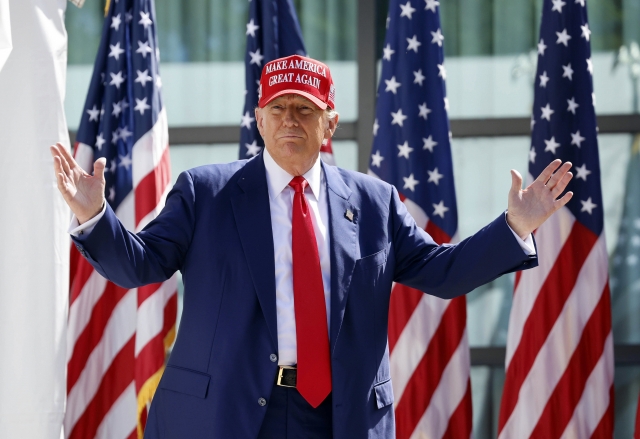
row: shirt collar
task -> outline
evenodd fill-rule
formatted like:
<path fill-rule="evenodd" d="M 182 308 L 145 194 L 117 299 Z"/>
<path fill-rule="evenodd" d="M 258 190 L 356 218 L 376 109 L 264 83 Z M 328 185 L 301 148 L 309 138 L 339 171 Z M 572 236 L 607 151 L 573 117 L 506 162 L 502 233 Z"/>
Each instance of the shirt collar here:
<path fill-rule="evenodd" d="M 278 197 L 282 191 L 286 188 L 294 177 L 287 172 L 278 165 L 269 153 L 266 147 L 262 149 L 267 179 L 269 195 L 271 201 Z M 321 160 L 318 158 L 310 170 L 306 172 L 303 176 L 307 182 L 316 200 L 319 200 L 322 174 Z"/>

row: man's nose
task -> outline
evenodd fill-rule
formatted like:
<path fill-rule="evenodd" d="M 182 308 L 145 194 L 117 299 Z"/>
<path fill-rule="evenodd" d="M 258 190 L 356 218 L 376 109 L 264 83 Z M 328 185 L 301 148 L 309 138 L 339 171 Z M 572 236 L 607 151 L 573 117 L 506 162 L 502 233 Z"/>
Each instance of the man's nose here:
<path fill-rule="evenodd" d="M 286 125 L 291 126 L 297 125 L 297 119 L 295 111 L 295 108 L 291 106 L 287 106 L 286 108 L 285 106 L 285 111 L 283 120 Z"/>

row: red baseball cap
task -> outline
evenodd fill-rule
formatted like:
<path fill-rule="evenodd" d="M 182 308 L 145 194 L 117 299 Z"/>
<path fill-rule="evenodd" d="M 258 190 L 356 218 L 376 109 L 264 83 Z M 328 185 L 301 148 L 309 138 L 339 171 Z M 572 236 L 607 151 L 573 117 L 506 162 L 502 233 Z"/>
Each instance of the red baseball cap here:
<path fill-rule="evenodd" d="M 272 60 L 264 65 L 260 79 L 259 98 L 258 106 L 262 108 L 275 98 L 285 94 L 297 94 L 305 97 L 310 100 L 323 110 L 329 107 L 335 110 L 335 88 L 329 68 L 325 64 L 310 58 L 297 55 Z"/>

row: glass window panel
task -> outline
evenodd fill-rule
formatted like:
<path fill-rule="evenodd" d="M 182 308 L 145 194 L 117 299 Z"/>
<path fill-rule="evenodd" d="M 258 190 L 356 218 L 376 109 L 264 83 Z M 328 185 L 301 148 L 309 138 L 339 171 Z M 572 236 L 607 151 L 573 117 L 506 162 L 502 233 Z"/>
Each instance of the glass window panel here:
<path fill-rule="evenodd" d="M 504 55 L 473 57 L 446 57 L 447 79 L 447 93 L 450 104 L 449 117 L 454 118 L 514 117 L 530 117 L 533 100 L 534 81 L 537 59 L 537 52 L 523 52 L 520 56 Z M 596 111 L 598 115 L 638 112 L 638 80 L 636 76 L 640 75 L 640 52 L 637 64 L 616 64 L 616 51 L 597 52 L 592 55 L 594 67 L 594 89 L 596 96 Z"/>
<path fill-rule="evenodd" d="M 614 381 L 615 391 L 615 426 L 614 439 L 625 439 L 632 438 L 634 434 L 634 429 L 638 399 L 640 392 L 640 366 L 620 366 L 615 368 L 615 377 Z"/>
<path fill-rule="evenodd" d="M 328 61 L 325 63 L 329 66 L 336 89 L 335 101 L 336 105 L 336 109 L 340 115 L 340 122 L 351 122 L 357 120 L 357 111 L 358 103 L 357 99 L 358 79 L 358 70 L 356 61 Z"/>
<path fill-rule="evenodd" d="M 342 168 L 357 171 L 358 165 L 358 146 L 356 141 L 332 141 L 332 147 L 336 164 L 336 165 Z"/>
<path fill-rule="evenodd" d="M 454 118 L 519 117 L 530 117 L 533 100 L 533 86 L 537 61 L 536 45 L 538 40 L 543 0 L 450 0 L 441 2 L 440 13 L 442 30 L 445 37 L 444 47 L 446 56 L 447 89 L 450 105 L 449 117 Z M 597 98 L 597 114 L 639 113 L 640 50 L 637 45 L 640 41 L 640 3 L 636 0 L 588 0 L 594 68 L 594 87 Z M 388 0 L 379 0 L 380 16 L 387 17 Z M 384 20 L 378 20 L 378 39 L 382 40 L 386 31 Z M 622 44 L 626 44 L 628 56 L 621 61 L 617 55 Z M 382 54 L 382 43 L 378 42 L 378 57 Z M 633 41 L 635 49 L 629 50 Z"/>
<path fill-rule="evenodd" d="M 70 5 L 66 8 L 65 17 L 65 25 L 68 36 L 68 50 L 67 57 L 69 65 L 82 64 L 92 64 L 94 63 L 101 36 L 104 14 L 104 2 L 100 1 L 88 1 L 80 8 Z"/>
<path fill-rule="evenodd" d="M 228 163 L 238 159 L 238 152 L 239 146 L 236 144 L 217 144 L 215 145 L 172 145 L 170 149 L 172 183 L 175 183 L 180 173 L 189 169 L 207 164 Z"/>
<path fill-rule="evenodd" d="M 640 279 L 640 272 L 637 268 L 640 264 L 640 186 L 637 182 L 640 178 L 640 168 L 637 154 L 631 157 L 622 154 L 619 159 L 629 165 L 626 178 L 625 187 L 631 191 L 623 195 L 621 190 L 618 198 L 611 201 L 618 209 L 623 211 L 616 241 L 611 243 L 617 245 L 611 257 L 610 264 L 610 284 L 612 293 L 613 327 L 614 340 L 618 343 L 627 344 L 640 344 Z M 636 135 L 634 143 L 636 149 L 640 144 L 640 136 Z"/>
<path fill-rule="evenodd" d="M 472 366 L 470 376 L 472 389 L 473 417 L 473 437 L 476 439 L 493 439 L 497 437 L 498 419 L 502 394 L 505 378 L 504 368 L 500 367 L 478 366 Z"/>
<path fill-rule="evenodd" d="M 158 38 L 163 60 L 171 62 L 244 61 L 244 54 L 246 37 L 245 33 L 248 10 L 248 2 L 221 0 L 191 0 L 178 2 L 167 0 L 156 0 L 156 16 L 158 23 Z"/>
<path fill-rule="evenodd" d="M 622 17 L 623 43 L 628 44 L 634 41 L 640 44 L 640 26 L 637 25 L 640 23 L 640 3 L 636 0 L 622 0 Z"/>
<path fill-rule="evenodd" d="M 330 61 L 339 60 L 346 60 L 355 61 L 357 57 L 356 43 L 357 37 L 356 17 L 357 13 L 357 0 L 330 1 L 304 0 L 295 0 L 294 2 L 297 10 L 308 55 L 314 58 Z"/>
<path fill-rule="evenodd" d="M 449 2 L 441 2 L 441 26 L 447 42 L 444 46 L 446 54 L 469 56 L 489 54 L 493 53 L 492 12 L 491 3 L 472 0 L 458 0 Z"/>
<path fill-rule="evenodd" d="M 474 56 L 483 55 L 518 54 L 526 52 L 534 47 L 538 38 L 543 0 L 449 0 L 441 2 L 440 15 L 443 31 L 446 38 L 444 47 L 446 56 Z M 640 20 L 640 3 L 636 0 L 589 0 L 588 7 L 590 26 L 592 32 L 592 50 L 597 51 L 616 51 L 622 43 L 628 44 L 633 41 L 640 42 L 640 28 L 637 24 Z M 378 7 L 377 30 L 377 52 L 381 55 L 389 0 L 377 0 Z"/>
<path fill-rule="evenodd" d="M 248 2 L 244 0 L 187 0 L 180 2 L 165 0 L 155 0 L 159 44 L 164 62 L 244 61 L 246 36 L 245 27 L 248 11 Z M 321 2 L 313 0 L 294 0 L 307 50 L 312 57 L 324 60 L 356 60 L 356 31 L 357 0 L 328 0 Z M 85 3 L 83 8 L 67 8 L 66 25 L 69 35 L 69 64 L 92 64 L 100 40 L 104 10 L 102 2 Z"/>
<path fill-rule="evenodd" d="M 76 64 L 67 66 L 66 85 L 66 90 L 64 102 L 65 112 L 68 126 L 70 130 L 77 130 L 84 112 L 83 108 L 87 94 L 93 69 L 93 64 Z M 73 7 L 68 8 L 73 10 Z"/>
<path fill-rule="evenodd" d="M 509 317 L 511 309 L 515 274 L 507 274 L 486 285 L 481 286 L 467 295 L 467 325 L 469 344 L 473 347 L 506 346 L 508 330 Z"/>
<path fill-rule="evenodd" d="M 493 25 L 492 40 L 493 54 L 510 54 L 526 52 L 537 43 L 540 21 L 541 0 L 495 0 L 492 13 Z M 515 20 L 514 17 L 520 17 Z"/>
<path fill-rule="evenodd" d="M 170 63 L 163 63 L 160 67 L 163 85 L 162 92 L 170 126 L 238 125 L 238 138 L 240 130 L 239 122 L 244 103 L 244 62 Z M 342 122 L 354 121 L 357 116 L 357 66 L 355 61 L 328 61 L 336 87 L 336 106 Z M 70 129 L 78 129 L 93 67 L 89 65 L 73 65 L 68 67 L 65 109 Z"/>
<path fill-rule="evenodd" d="M 511 184 L 510 169 L 517 169 L 522 175 L 526 177 L 528 166 L 528 153 L 530 146 L 530 139 L 526 137 L 503 137 L 499 138 L 452 138 L 452 148 L 459 223 L 458 228 L 461 239 L 466 238 L 477 231 L 507 209 L 507 194 Z"/>
<path fill-rule="evenodd" d="M 621 0 L 592 0 L 588 2 L 588 12 L 590 29 L 592 30 L 591 45 L 593 51 L 606 51 L 617 50 L 622 43 L 622 9 Z"/>
<path fill-rule="evenodd" d="M 452 0 L 441 3 L 441 16 L 443 31 L 446 37 L 445 52 L 448 56 L 465 56 L 515 54 L 527 51 L 537 43 L 543 0 Z M 634 23 L 621 19 L 626 15 L 637 16 L 637 3 L 632 0 L 589 0 L 588 5 L 590 27 L 593 32 L 591 41 L 593 51 L 615 51 L 623 43 L 624 27 L 638 28 Z"/>
<path fill-rule="evenodd" d="M 618 239 L 619 227 L 622 214 L 625 191 L 625 185 L 627 170 L 627 165 L 630 155 L 633 138 L 631 134 L 609 134 L 598 136 L 604 208 L 605 220 L 605 232 L 607 240 L 607 247 L 609 254 L 612 254 Z"/>
<path fill-rule="evenodd" d="M 161 67 L 164 103 L 167 110 L 169 126 L 234 125 L 238 125 L 238 139 L 240 131 L 239 123 L 244 104 L 245 78 L 244 80 L 245 69 L 243 61 L 233 62 L 171 63 L 163 63 Z"/>
<path fill-rule="evenodd" d="M 490 386 L 491 380 L 492 368 L 485 366 L 475 366 L 471 368 L 470 375 L 472 394 L 473 420 L 473 439 L 498 437 L 496 435 L 491 436 L 492 420 L 492 397 L 493 393 Z"/>
<path fill-rule="evenodd" d="M 170 126 L 238 125 L 244 102 L 245 79 L 244 74 L 244 54 L 246 43 L 246 26 L 248 7 L 246 0 L 186 0 L 182 2 L 156 0 L 156 19 L 162 63 L 160 68 L 163 85 L 163 94 Z M 312 57 L 326 61 L 331 68 L 336 86 L 336 104 L 343 122 L 356 120 L 357 114 L 356 13 L 356 0 L 318 2 L 310 0 L 296 0 L 296 5 L 307 49 Z M 103 15 L 99 2 L 91 2 L 82 9 L 70 7 L 66 17 L 69 39 L 69 62 L 65 108 L 70 129 L 77 129 L 88 87 L 96 52 L 99 44 Z"/>

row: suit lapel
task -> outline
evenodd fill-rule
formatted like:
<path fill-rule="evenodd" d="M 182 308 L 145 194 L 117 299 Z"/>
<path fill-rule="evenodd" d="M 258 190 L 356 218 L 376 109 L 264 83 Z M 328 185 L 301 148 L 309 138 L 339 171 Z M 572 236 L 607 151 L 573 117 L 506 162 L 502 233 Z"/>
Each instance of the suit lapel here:
<path fill-rule="evenodd" d="M 332 353 L 343 321 L 349 288 L 355 263 L 357 229 L 358 211 L 349 201 L 351 194 L 349 187 L 345 184 L 336 168 L 323 165 L 327 186 L 327 196 L 329 208 L 331 263 L 331 311 L 330 334 L 330 347 Z M 354 214 L 353 222 L 346 217 L 347 209 Z"/>
<path fill-rule="evenodd" d="M 253 283 L 274 344 L 277 348 L 277 325 L 274 250 L 266 172 L 262 154 L 246 164 L 238 178 L 238 188 L 231 200 L 235 219 Z M 342 179 L 336 168 L 323 165 L 327 187 L 327 197 L 329 210 L 331 261 L 331 300 L 330 347 L 333 351 L 343 321 L 349 288 L 355 264 L 358 211 L 349 201 L 352 192 Z M 354 213 L 353 222 L 346 217 L 347 209 Z"/>
<path fill-rule="evenodd" d="M 235 194 L 232 198 L 232 206 L 242 245 L 254 286 L 272 338 L 275 346 L 277 347 L 277 326 L 274 252 L 268 189 L 263 158 L 262 154 L 245 164 L 238 179 L 238 187 Z"/>

